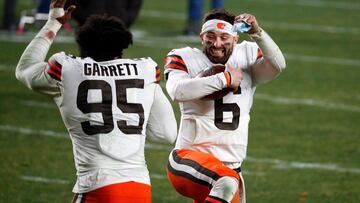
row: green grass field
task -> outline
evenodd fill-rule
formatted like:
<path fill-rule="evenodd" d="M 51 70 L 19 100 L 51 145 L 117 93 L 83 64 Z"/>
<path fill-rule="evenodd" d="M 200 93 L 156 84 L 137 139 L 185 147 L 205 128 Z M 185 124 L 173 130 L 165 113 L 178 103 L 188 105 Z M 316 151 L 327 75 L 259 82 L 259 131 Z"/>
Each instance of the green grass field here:
<path fill-rule="evenodd" d="M 226 0 L 225 5 L 228 10 L 239 14 L 245 12 L 256 15 L 260 25 L 273 37 L 287 57 L 287 68 L 276 81 L 258 87 L 251 115 L 248 152 L 248 156 L 243 165 L 248 203 L 292 203 L 296 202 L 317 203 L 360 203 L 360 30 L 360 2 L 356 0 Z M 35 34 L 29 31 L 22 36 L 1 32 L 0 37 L 0 166 L 0 202 L 15 203 L 70 202 L 73 195 L 71 191 L 76 179 L 71 144 L 55 104 L 48 98 L 30 91 L 15 79 L 14 72 L 17 61 L 28 42 Z M 126 57 L 150 56 L 163 66 L 163 58 L 170 49 L 186 46 L 200 46 L 196 38 L 183 37 L 181 34 L 186 22 L 186 1 L 145 0 L 141 14 L 132 29 L 135 34 L 135 43 L 126 53 Z M 151 142 L 147 147 L 146 156 L 151 176 L 154 203 L 179 203 L 191 201 L 178 195 L 169 184 L 165 176 L 165 167 L 168 154 L 173 146 Z M 63 50 L 74 55 L 78 53 L 72 34 L 60 32 L 60 40 L 51 49 L 50 54 Z M 18 0 L 18 13 L 24 9 L 31 9 L 34 1 Z M 178 106 L 174 102 L 174 108 L 179 119 Z M 31 24 L 28 30 L 37 30 Z M 244 34 L 242 39 L 249 39 Z M 0 0 L 1 6 L 4 0 Z"/>

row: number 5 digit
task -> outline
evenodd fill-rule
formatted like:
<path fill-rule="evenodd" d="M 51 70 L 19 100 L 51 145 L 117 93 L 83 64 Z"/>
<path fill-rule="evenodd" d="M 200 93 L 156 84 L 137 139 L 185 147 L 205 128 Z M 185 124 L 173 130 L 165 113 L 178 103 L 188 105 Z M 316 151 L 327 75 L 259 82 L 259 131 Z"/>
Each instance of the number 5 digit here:
<path fill-rule="evenodd" d="M 131 126 L 127 125 L 125 120 L 121 120 L 117 122 L 119 128 L 123 133 L 128 134 L 141 134 L 141 133 L 143 129 L 144 117 L 144 110 L 142 105 L 140 104 L 131 103 L 127 103 L 127 96 L 126 89 L 129 88 L 139 88 L 143 89 L 144 87 L 144 80 L 138 79 L 129 79 L 127 80 L 117 80 L 116 82 L 117 100 L 117 104 L 120 109 L 123 113 L 134 113 L 138 114 L 139 118 L 139 122 L 137 126 Z"/>
<path fill-rule="evenodd" d="M 81 112 L 85 114 L 90 113 L 101 113 L 104 121 L 103 125 L 91 125 L 89 121 L 81 122 L 82 130 L 88 135 L 92 135 L 102 133 L 107 133 L 111 132 L 114 128 L 113 114 L 112 109 L 112 92 L 111 87 L 106 81 L 98 80 L 88 80 L 81 82 L 78 89 L 77 100 L 77 106 Z M 129 79 L 125 80 L 115 80 L 116 87 L 117 101 L 117 105 L 123 113 L 133 113 L 138 114 L 139 118 L 139 122 L 137 126 L 127 125 L 126 120 L 121 120 L 117 121 L 118 128 L 125 134 L 141 134 L 143 129 L 144 119 L 144 110 L 142 104 L 132 103 L 128 103 L 126 90 L 129 88 L 137 88 L 144 89 L 144 80 L 140 79 Z M 89 103 L 87 99 L 89 90 L 101 90 L 101 103 Z"/>

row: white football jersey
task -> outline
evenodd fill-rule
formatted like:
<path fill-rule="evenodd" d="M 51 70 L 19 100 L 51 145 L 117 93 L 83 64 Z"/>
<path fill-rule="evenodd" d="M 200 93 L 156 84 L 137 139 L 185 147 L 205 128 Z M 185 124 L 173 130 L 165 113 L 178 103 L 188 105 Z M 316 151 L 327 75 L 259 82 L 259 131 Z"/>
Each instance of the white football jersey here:
<path fill-rule="evenodd" d="M 61 52 L 51 56 L 47 63 L 44 61 L 54 38 L 54 34 L 60 29 L 61 25 L 56 19 L 49 19 L 45 25 L 27 47 L 19 60 L 15 73 L 17 79 L 32 90 L 52 97 L 58 106 L 64 123 L 72 140 L 74 157 L 77 174 L 77 181 L 73 189 L 74 193 L 85 193 L 110 184 L 132 181 L 150 185 L 150 180 L 144 156 L 145 135 L 151 139 L 173 143 L 177 135 L 177 126 L 175 116 L 171 104 L 163 92 L 159 84 L 160 78 L 160 70 L 151 58 L 131 59 L 118 59 L 101 62 L 97 62 L 90 58 L 82 58 L 71 56 Z"/>
<path fill-rule="evenodd" d="M 221 99 L 215 100 L 205 100 L 197 99 L 179 102 L 180 108 L 182 114 L 178 138 L 176 144 L 176 148 L 188 148 L 212 154 L 224 162 L 234 162 L 241 163 L 245 157 L 248 141 L 248 126 L 250 118 L 249 114 L 253 101 L 253 97 L 255 90 L 255 86 L 250 75 L 251 67 L 256 61 L 262 57 L 261 52 L 256 43 L 244 41 L 240 44 L 237 44 L 232 54 L 227 63 L 234 68 L 241 68 L 243 73 L 243 78 L 239 90 L 235 93 L 231 92 Z M 200 72 L 206 68 L 214 65 L 201 50 L 194 48 L 187 47 L 185 48 L 177 49 L 170 51 L 166 59 L 165 73 L 169 78 L 169 83 L 172 71 L 177 72 L 182 71 L 187 73 L 188 77 L 171 78 L 173 81 L 196 77 Z M 190 91 L 198 91 L 196 88 Z"/>
<path fill-rule="evenodd" d="M 121 59 L 103 62 L 97 62 L 90 58 L 83 59 L 69 56 L 64 53 L 59 53 L 52 56 L 49 60 L 48 74 L 59 81 L 60 89 L 60 95 L 54 99 L 58 106 L 65 125 L 68 130 L 72 140 L 76 167 L 79 178 L 77 184 L 74 188 L 74 192 L 82 192 L 91 188 L 98 183 L 104 185 L 111 180 L 106 176 L 101 174 L 114 173 L 114 169 L 119 169 L 123 174 L 113 176 L 118 178 L 117 182 L 130 177 L 132 181 L 150 183 L 143 177 L 148 177 L 144 155 L 145 136 L 146 124 L 154 97 L 155 85 L 160 79 L 160 73 L 156 63 L 151 58 L 144 58 L 136 60 L 126 59 Z M 96 181 L 91 180 L 93 174 L 95 174 L 100 180 Z M 92 169 L 103 168 L 101 172 Z M 106 167 L 112 170 L 106 171 Z"/>
<path fill-rule="evenodd" d="M 120 59 L 102 62 L 97 62 L 90 58 L 73 57 L 62 52 L 54 55 L 49 59 L 47 73 L 54 79 L 58 81 L 59 93 L 54 99 L 60 111 L 64 123 L 71 137 L 73 145 L 73 150 L 78 179 L 73 191 L 77 193 L 87 192 L 106 185 L 118 182 L 135 181 L 150 184 L 149 176 L 144 156 L 145 136 L 146 125 L 148 121 L 150 111 L 154 98 L 156 85 L 160 80 L 160 71 L 154 61 L 150 58 L 132 59 Z"/>

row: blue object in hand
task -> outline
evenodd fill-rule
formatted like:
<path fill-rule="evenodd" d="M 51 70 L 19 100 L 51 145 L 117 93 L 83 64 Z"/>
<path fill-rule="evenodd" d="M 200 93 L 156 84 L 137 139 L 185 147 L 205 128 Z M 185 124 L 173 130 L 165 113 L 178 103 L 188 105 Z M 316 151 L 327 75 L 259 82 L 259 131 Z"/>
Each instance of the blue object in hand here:
<path fill-rule="evenodd" d="M 243 33 L 247 32 L 252 28 L 251 25 L 248 24 L 244 22 L 238 22 L 240 23 L 235 23 L 233 26 L 233 30 L 234 32 Z"/>

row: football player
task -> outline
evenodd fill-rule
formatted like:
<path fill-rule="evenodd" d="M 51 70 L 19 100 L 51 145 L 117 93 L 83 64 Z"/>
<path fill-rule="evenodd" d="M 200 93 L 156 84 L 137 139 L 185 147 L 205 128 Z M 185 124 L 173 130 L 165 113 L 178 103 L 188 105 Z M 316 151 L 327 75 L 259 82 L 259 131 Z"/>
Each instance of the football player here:
<path fill-rule="evenodd" d="M 93 203 L 98 202 L 151 203 L 150 179 L 144 155 L 145 137 L 149 136 L 153 138 L 167 141 L 171 143 L 175 141 L 177 128 L 175 117 L 170 103 L 164 94 L 159 84 L 160 78 L 160 71 L 155 62 L 150 58 L 128 59 L 122 59 L 122 53 L 132 42 L 132 35 L 125 27 L 121 20 L 114 17 L 100 16 L 91 16 L 76 34 L 76 40 L 81 50 L 81 57 L 72 56 L 62 52 L 52 55 L 48 61 L 44 61 L 56 34 L 63 24 L 68 21 L 75 6 L 70 6 L 66 12 L 63 8 L 66 0 L 52 0 L 48 21 L 23 52 L 16 69 L 16 77 L 30 89 L 51 96 L 58 107 L 65 125 L 72 141 L 75 164 L 77 172 L 77 180 L 72 192 L 76 193 L 73 202 L 84 202 Z"/>
<path fill-rule="evenodd" d="M 184 196 L 192 198 L 196 202 L 245 202 L 245 189 L 243 180 L 241 176 L 241 165 L 246 156 L 248 137 L 248 126 L 250 118 L 249 113 L 252 105 L 254 93 L 257 85 L 274 79 L 286 67 L 284 57 L 278 46 L 271 38 L 259 25 L 255 17 L 250 14 L 243 14 L 236 16 L 223 9 L 211 10 L 205 17 L 200 35 L 202 50 L 188 47 L 171 50 L 165 59 L 165 74 L 167 78 L 166 88 L 171 98 L 179 103 L 182 116 L 175 148 L 170 154 L 167 169 L 168 179 L 177 191 Z M 238 43 L 239 37 L 233 26 L 237 23 L 246 23 L 252 27 L 247 33 L 255 42 L 245 41 Z M 204 69 L 222 64 L 228 68 L 224 71 L 207 77 L 197 77 Z M 204 100 L 203 97 L 228 87 L 234 90 L 221 98 L 212 98 L 215 100 Z"/>

